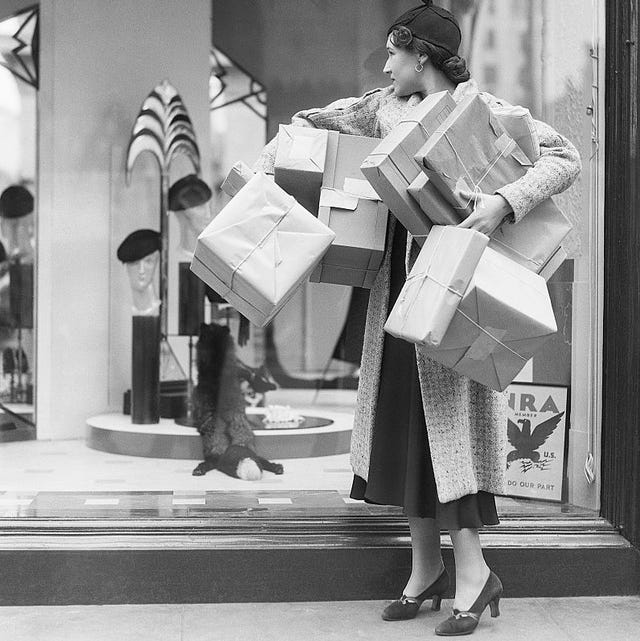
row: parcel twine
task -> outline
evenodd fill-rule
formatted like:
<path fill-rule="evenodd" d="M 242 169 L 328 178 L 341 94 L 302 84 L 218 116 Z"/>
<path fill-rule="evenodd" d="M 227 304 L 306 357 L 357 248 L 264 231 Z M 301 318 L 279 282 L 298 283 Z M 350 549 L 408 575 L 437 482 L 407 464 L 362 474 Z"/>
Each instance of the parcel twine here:
<path fill-rule="evenodd" d="M 280 224 L 296 205 L 296 201 L 292 198 L 289 206 L 273 224 L 269 230 L 265 233 L 258 243 L 256 243 L 244 258 L 234 268 L 232 272 L 229 284 L 229 291 L 233 291 L 233 282 L 236 274 L 242 266 L 253 254 L 259 247 L 260 249 L 277 228 Z M 279 266 L 282 262 L 282 258 L 278 242 L 276 236 L 275 245 L 275 256 L 274 267 Z"/>
<path fill-rule="evenodd" d="M 459 163 L 462 167 L 473 187 L 472 191 L 473 195 L 467 202 L 465 205 L 466 208 L 473 200 L 474 204 L 474 208 L 478 208 L 478 201 L 480 201 L 480 206 L 483 207 L 481 199 L 482 193 L 480 185 L 500 159 L 504 154 L 504 152 L 498 152 L 495 158 L 491 162 L 486 170 L 476 183 L 473 179 L 469 171 L 446 131 L 442 131 L 443 136 L 449 144 Z"/>
<path fill-rule="evenodd" d="M 444 233 L 440 235 L 433 250 L 428 263 L 424 270 L 417 274 L 409 275 L 401 292 L 398 302 L 398 312 L 401 317 L 401 325 L 400 332 L 403 333 L 408 316 L 421 291 L 422 287 L 427 280 L 431 280 L 439 286 L 447 290 L 461 299 L 464 294 L 436 279 L 430 272 L 438 249 L 441 243 Z M 410 301 L 405 313 L 403 308 L 407 297 L 409 288 L 408 286 L 412 281 L 420 279 L 418 290 Z"/>
<path fill-rule="evenodd" d="M 464 294 L 433 277 L 429 272 L 435 259 L 436 253 L 444 235 L 442 233 L 438 239 L 425 270 L 417 274 L 409 276 L 406 281 L 405 286 L 401 292 L 398 302 L 398 311 L 402 320 L 400 334 L 404 331 L 405 324 L 410 311 L 417 299 L 423 284 L 428 280 L 433 281 L 437 285 L 447 290 L 461 299 Z M 502 347 L 516 357 L 525 362 L 528 360 L 504 343 L 475 321 L 464 312 L 457 307 L 456 313 L 459 313 L 473 325 L 482 333 L 486 335 L 498 345 Z M 420 279 L 420 287 L 410 302 L 405 314 L 403 312 L 403 306 L 408 294 L 408 287 L 409 281 Z"/>

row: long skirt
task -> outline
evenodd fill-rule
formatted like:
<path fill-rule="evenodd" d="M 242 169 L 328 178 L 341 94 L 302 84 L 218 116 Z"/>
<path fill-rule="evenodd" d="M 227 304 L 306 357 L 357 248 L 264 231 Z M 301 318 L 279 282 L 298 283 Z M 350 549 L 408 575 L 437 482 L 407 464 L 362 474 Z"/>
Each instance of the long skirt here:
<path fill-rule="evenodd" d="M 481 491 L 443 504 L 438 499 L 422 402 L 414 345 L 385 333 L 376 416 L 373 431 L 368 480 L 354 476 L 350 497 L 372 503 L 402 507 L 407 516 L 437 519 L 440 529 L 476 528 L 499 523 L 493 494 Z M 389 312 L 397 298 L 406 279 L 405 264 L 406 229 L 397 222 L 392 246 Z"/>

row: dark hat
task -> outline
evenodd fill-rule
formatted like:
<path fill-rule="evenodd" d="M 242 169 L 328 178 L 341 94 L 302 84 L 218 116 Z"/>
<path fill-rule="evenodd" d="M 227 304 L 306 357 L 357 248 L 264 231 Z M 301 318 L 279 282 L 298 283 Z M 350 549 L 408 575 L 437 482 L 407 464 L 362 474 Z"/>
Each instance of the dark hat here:
<path fill-rule="evenodd" d="M 411 9 L 397 18 L 389 28 L 388 33 L 399 27 L 403 26 L 409 29 L 414 37 L 424 40 L 447 51 L 452 56 L 457 55 L 461 39 L 461 32 L 457 21 L 453 15 L 448 11 L 432 4 L 432 0 L 423 0 L 423 5 Z"/>
<path fill-rule="evenodd" d="M 169 209 L 173 211 L 180 211 L 206 203 L 211 198 L 212 193 L 208 185 L 194 174 L 189 174 L 175 182 L 170 188 L 168 193 Z"/>
<path fill-rule="evenodd" d="M 134 262 L 143 258 L 161 248 L 161 237 L 159 232 L 149 229 L 139 229 L 128 235 L 122 242 L 117 250 L 117 258 L 124 263 Z"/>
<path fill-rule="evenodd" d="M 0 196 L 0 216 L 6 218 L 17 218 L 25 216 L 33 212 L 34 208 L 34 199 L 31 193 L 24 187 L 20 185 L 11 185 L 4 190 Z"/>

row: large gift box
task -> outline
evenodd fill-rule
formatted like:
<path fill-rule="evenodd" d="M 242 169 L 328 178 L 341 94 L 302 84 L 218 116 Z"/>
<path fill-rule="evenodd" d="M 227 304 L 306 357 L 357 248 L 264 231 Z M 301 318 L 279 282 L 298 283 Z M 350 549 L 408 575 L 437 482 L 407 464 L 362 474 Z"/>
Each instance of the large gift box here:
<path fill-rule="evenodd" d="M 275 182 L 313 214 L 317 214 L 320 194 L 325 166 L 329 134 L 328 130 L 290 125 L 280 125 L 277 140 L 277 147 L 274 168 L 274 174 Z"/>
<path fill-rule="evenodd" d="M 271 320 L 315 267 L 335 237 L 333 232 L 264 174 L 258 172 L 215 217 L 199 236 L 191 265 L 191 270 L 254 324 L 262 326 Z"/>
<path fill-rule="evenodd" d="M 379 139 L 330 132 L 327 155 L 318 213 L 318 218 L 336 233 L 336 237 L 320 264 L 309 277 L 312 282 L 322 282 L 370 288 L 381 264 L 385 245 L 388 210 L 360 171 L 360 165 L 369 152 L 379 143 Z"/>
<path fill-rule="evenodd" d="M 416 160 L 421 163 L 429 179 L 447 199 L 451 204 L 471 213 L 475 202 L 460 195 L 461 190 L 477 193 L 493 194 L 497 189 L 522 177 L 531 166 L 531 162 L 506 131 L 498 118 L 478 94 L 463 99 L 445 121 L 416 154 Z M 571 229 L 571 224 L 551 199 L 547 199 L 538 205 L 516 224 L 503 224 L 491 235 L 490 246 L 536 273 L 542 271 L 553 256 Z"/>
<path fill-rule="evenodd" d="M 406 116 L 379 144 L 366 159 L 362 165 L 362 172 L 394 215 L 419 242 L 423 242 L 431 227 L 430 219 L 420 206 L 408 192 L 408 187 L 421 172 L 421 168 L 414 158 L 416 153 L 454 109 L 456 104 L 449 92 L 445 91 L 429 95 Z M 450 211 L 452 207 L 433 185 L 429 185 L 423 199 L 429 213 L 434 210 Z"/>
<path fill-rule="evenodd" d="M 394 336 L 417 344 L 435 347 L 441 344 L 452 319 L 488 243 L 488 237 L 474 230 L 447 226 L 434 226 L 427 237 L 385 324 L 384 329 Z"/>
<path fill-rule="evenodd" d="M 464 295 L 460 301 L 445 335 L 437 347 L 420 346 L 420 350 L 429 357 L 480 383 L 499 391 L 505 390 L 526 363 L 557 330 L 555 319 L 545 281 L 542 277 L 487 247 L 480 260 Z"/>

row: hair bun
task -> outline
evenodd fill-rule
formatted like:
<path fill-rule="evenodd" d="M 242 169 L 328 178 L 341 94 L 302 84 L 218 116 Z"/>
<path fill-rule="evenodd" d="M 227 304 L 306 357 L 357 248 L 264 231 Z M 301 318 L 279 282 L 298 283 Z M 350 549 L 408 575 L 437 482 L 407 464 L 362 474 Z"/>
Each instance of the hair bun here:
<path fill-rule="evenodd" d="M 470 79 L 470 72 L 468 71 L 465 59 L 456 55 L 457 56 L 452 56 L 445 60 L 441 64 L 441 69 L 450 80 L 457 84 L 464 82 Z"/>

